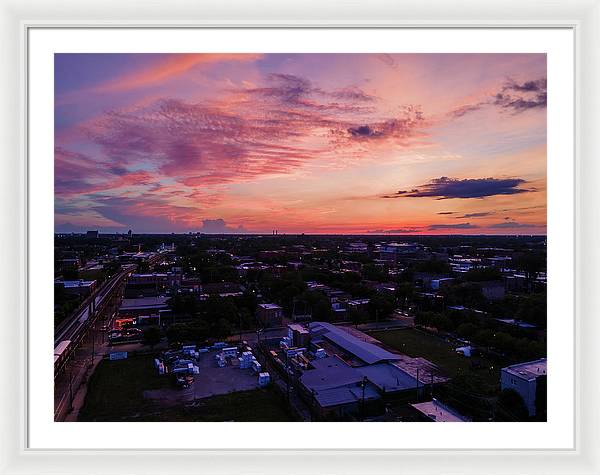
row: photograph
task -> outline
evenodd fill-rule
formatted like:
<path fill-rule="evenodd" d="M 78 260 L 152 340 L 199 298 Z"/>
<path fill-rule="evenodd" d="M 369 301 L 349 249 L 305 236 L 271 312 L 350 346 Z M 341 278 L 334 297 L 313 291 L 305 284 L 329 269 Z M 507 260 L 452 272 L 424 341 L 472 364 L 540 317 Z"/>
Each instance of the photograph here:
<path fill-rule="evenodd" d="M 54 257 L 54 422 L 547 422 L 547 299 L 547 53 L 436 53 L 248 53 L 59 53 L 53 53 L 54 95 Z"/>

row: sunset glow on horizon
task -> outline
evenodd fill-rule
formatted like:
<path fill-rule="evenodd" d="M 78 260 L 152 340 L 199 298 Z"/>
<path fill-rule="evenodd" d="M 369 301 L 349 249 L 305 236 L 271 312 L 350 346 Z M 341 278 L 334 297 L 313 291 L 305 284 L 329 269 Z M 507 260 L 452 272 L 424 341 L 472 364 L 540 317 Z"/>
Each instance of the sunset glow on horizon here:
<path fill-rule="evenodd" d="M 231 233 L 387 234 L 546 234 L 546 54 L 55 54 L 55 232 L 77 232 L 94 229 L 107 232 L 162 233 L 180 232 Z"/>

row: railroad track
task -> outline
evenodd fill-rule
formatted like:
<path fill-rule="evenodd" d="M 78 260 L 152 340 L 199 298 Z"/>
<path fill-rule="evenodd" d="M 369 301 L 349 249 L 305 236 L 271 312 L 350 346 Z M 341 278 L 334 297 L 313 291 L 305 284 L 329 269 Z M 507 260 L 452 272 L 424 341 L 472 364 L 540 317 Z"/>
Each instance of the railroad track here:
<path fill-rule="evenodd" d="M 133 269 L 127 267 L 114 276 L 93 295 L 79 310 L 74 313 L 72 317 L 62 324 L 57 327 L 54 338 L 55 348 L 61 341 L 68 340 L 76 340 L 82 330 L 87 327 L 88 321 L 93 315 L 97 309 L 101 308 L 104 303 L 114 290 L 121 282 Z"/>

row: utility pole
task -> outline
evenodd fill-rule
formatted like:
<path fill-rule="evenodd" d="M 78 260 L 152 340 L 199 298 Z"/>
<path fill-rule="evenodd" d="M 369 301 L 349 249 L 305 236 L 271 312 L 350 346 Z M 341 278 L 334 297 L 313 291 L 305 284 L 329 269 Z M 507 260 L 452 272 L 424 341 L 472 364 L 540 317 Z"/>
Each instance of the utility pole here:
<path fill-rule="evenodd" d="M 433 399 L 433 394 L 434 378 L 433 371 L 431 371 L 431 385 L 430 390 L 431 396 Z"/>
<path fill-rule="evenodd" d="M 363 420 L 364 422 L 365 414 L 365 390 L 367 381 L 367 377 L 365 375 L 363 378 L 362 385 L 362 389 L 361 408 L 361 420 Z"/>
<path fill-rule="evenodd" d="M 73 408 L 73 396 L 72 377 L 72 369 L 69 369 L 69 413 Z"/>
<path fill-rule="evenodd" d="M 288 350 L 287 348 L 285 349 L 286 355 L 286 362 L 285 366 L 286 380 L 286 393 L 287 401 L 289 404 L 290 393 L 289 370 L 288 359 L 289 361 Z"/>
<path fill-rule="evenodd" d="M 92 336 L 92 346 L 91 361 L 90 366 L 93 366 L 95 354 L 95 328 L 96 324 L 95 321 L 92 325 L 92 332 L 91 330 Z"/>

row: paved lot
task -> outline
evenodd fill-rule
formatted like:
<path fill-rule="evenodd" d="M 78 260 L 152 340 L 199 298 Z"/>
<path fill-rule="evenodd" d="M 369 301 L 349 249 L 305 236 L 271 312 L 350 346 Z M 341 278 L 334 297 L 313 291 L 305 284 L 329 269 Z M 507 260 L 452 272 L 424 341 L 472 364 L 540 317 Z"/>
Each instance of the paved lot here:
<path fill-rule="evenodd" d="M 194 382 L 191 387 L 187 389 L 167 388 L 156 390 L 144 391 L 144 397 L 162 402 L 166 405 L 172 405 L 194 401 L 194 400 L 237 391 L 249 390 L 258 388 L 258 376 L 250 369 L 241 369 L 237 364 L 237 360 L 233 360 L 234 363 L 220 369 L 217 365 L 214 356 L 217 352 L 211 351 L 201 355 L 199 360 L 200 374 L 194 376 Z"/>

